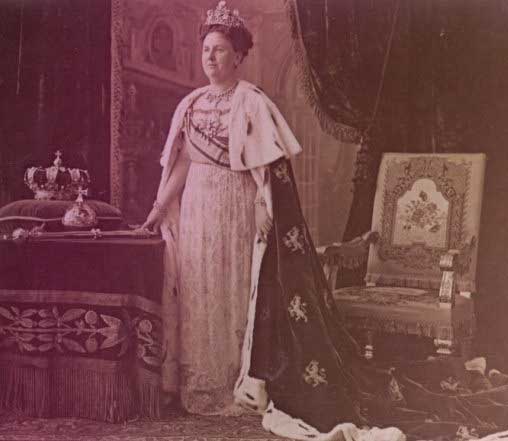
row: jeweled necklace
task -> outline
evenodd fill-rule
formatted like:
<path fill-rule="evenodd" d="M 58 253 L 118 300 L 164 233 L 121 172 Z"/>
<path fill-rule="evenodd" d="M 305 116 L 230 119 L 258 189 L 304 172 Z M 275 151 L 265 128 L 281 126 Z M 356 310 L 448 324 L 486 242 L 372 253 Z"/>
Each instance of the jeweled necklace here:
<path fill-rule="evenodd" d="M 225 90 L 221 92 L 216 93 L 211 90 L 208 91 L 205 97 L 209 102 L 215 104 L 216 108 L 220 102 L 224 100 L 228 101 L 231 99 L 238 84 L 238 82 L 235 82 L 232 86 Z"/>

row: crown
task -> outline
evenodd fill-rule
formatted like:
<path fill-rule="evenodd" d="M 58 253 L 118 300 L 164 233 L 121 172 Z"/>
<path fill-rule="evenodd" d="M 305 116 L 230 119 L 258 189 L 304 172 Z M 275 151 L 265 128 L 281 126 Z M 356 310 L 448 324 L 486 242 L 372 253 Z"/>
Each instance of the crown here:
<path fill-rule="evenodd" d="M 59 200 L 72 200 L 79 194 L 79 190 L 87 188 L 90 183 L 90 177 L 88 171 L 76 168 L 68 168 L 62 166 L 62 152 L 59 150 L 55 152 L 56 158 L 51 166 L 46 168 L 40 167 L 31 167 L 26 169 L 24 177 L 24 182 L 34 193 L 35 199 L 44 200 L 54 199 Z"/>
<path fill-rule="evenodd" d="M 231 10 L 226 7 L 226 1 L 223 0 L 218 3 L 217 7 L 213 10 L 211 9 L 207 11 L 207 18 L 204 24 L 208 26 L 215 25 L 223 25 L 229 27 L 234 27 L 238 28 L 245 27 L 244 20 L 240 17 L 238 9 Z"/>

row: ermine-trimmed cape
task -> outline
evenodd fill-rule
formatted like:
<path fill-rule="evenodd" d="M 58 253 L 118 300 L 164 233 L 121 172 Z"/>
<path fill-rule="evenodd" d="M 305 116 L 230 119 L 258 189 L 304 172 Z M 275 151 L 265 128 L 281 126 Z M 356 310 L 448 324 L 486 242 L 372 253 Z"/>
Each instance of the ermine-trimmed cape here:
<path fill-rule="evenodd" d="M 322 293 L 324 280 L 300 207 L 289 158 L 299 153 L 302 149 L 278 109 L 260 89 L 246 81 L 240 81 L 232 98 L 229 125 L 229 158 L 232 171 L 251 171 L 267 204 L 267 210 L 274 220 L 274 226 L 266 243 L 254 238 L 251 275 L 251 289 L 249 294 L 249 310 L 242 355 L 241 370 L 234 392 L 236 400 L 243 405 L 256 410 L 263 415 L 263 426 L 268 430 L 279 435 L 301 440 L 331 441 L 341 439 L 353 440 L 400 441 L 405 437 L 396 428 L 363 430 L 348 422 L 353 413 L 353 403 L 342 388 L 350 380 L 338 364 L 337 355 L 328 335 L 327 324 L 333 322 L 330 313 L 325 311 Z M 176 109 L 161 160 L 163 172 L 158 196 L 166 187 L 183 146 L 182 130 L 186 112 L 193 101 L 207 88 L 200 88 L 185 97 Z M 161 228 L 167 244 L 166 272 L 168 273 L 166 289 L 177 287 L 179 202 L 176 197 Z M 291 340 L 277 339 L 265 353 L 254 355 L 253 348 L 263 337 L 264 331 L 256 325 L 270 299 L 280 299 L 272 305 L 272 310 L 282 321 L 269 323 L 265 329 L 271 329 L 280 336 L 290 333 L 296 337 Z M 267 369 L 283 367 L 287 374 L 279 375 L 267 382 L 249 375 L 252 367 L 262 374 L 265 356 L 268 363 Z M 305 369 L 311 351 L 329 361 L 330 369 L 329 376 L 325 378 L 324 369 L 314 361 Z M 299 355 L 290 366 L 273 359 L 272 355 L 281 351 Z M 170 328 L 177 318 L 168 308 L 166 316 L 172 318 L 165 325 L 166 342 L 172 342 L 174 331 Z M 325 430 L 321 431 L 311 423 L 321 420 L 319 408 L 322 404 L 330 424 L 320 424 Z M 277 276 L 272 280 L 262 268 L 265 256 Z M 299 409 L 294 408 L 281 391 L 288 391 L 300 402 Z M 306 379 L 306 391 L 293 381 L 303 374 Z M 268 396 L 267 392 L 275 392 L 275 402 Z M 176 366 L 177 355 L 168 359 Z M 311 306 L 316 310 L 307 318 Z M 308 371 L 316 363 L 316 372 Z M 301 298 L 300 306 L 293 302 Z M 331 388 L 319 388 L 329 383 Z M 296 288 L 301 292 L 298 296 L 294 292 Z M 258 304 L 264 307 L 256 312 Z M 339 406 L 330 408 L 330 402 Z M 301 316 L 293 315 L 299 311 Z"/>
<path fill-rule="evenodd" d="M 229 150 L 231 169 L 235 171 L 249 170 L 271 163 L 280 158 L 293 156 L 301 152 L 301 147 L 277 107 L 259 88 L 248 82 L 240 80 L 232 98 L 229 125 Z M 191 103 L 208 88 L 204 87 L 195 90 L 185 97 L 176 108 L 167 140 L 161 158 L 161 164 L 169 173 L 176 159 L 177 152 L 181 147 L 182 138 L 179 136 L 183 127 L 185 114 Z"/>

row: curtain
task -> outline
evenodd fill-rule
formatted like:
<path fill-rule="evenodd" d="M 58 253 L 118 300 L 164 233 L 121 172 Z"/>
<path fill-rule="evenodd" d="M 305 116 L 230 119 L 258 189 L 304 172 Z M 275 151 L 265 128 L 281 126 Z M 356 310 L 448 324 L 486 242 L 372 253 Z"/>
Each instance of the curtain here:
<path fill-rule="evenodd" d="M 58 149 L 63 151 L 64 165 L 88 168 L 92 176 L 94 197 L 104 199 L 109 198 L 109 117 L 110 51 L 110 0 L 20 0 L 12 2 L 3 2 L 0 6 L 0 48 L 5 56 L 0 84 L 2 99 L 0 106 L 0 133 L 1 153 L 0 182 L 4 182 L 4 190 L 10 200 L 33 196 L 23 185 L 23 174 L 25 167 L 33 165 L 49 165 L 54 159 L 53 153 Z"/>
<path fill-rule="evenodd" d="M 452 152 L 482 150 L 475 141 L 485 135 L 486 124 L 497 117 L 488 104 L 495 100 L 484 87 L 486 70 L 503 82 L 501 75 L 506 71 L 506 58 L 500 50 L 507 42 L 507 4 L 501 0 L 484 1 L 466 0 L 443 1 L 439 0 L 286 0 L 304 89 L 319 118 L 324 129 L 341 140 L 360 142 L 367 131 L 356 165 L 354 199 L 345 235 L 347 240 L 369 230 L 377 169 L 383 151 L 434 152 Z M 374 116 L 379 91 L 379 104 Z M 385 58 L 387 67 L 382 75 Z"/>
<path fill-rule="evenodd" d="M 355 178 L 355 194 L 345 235 L 349 238 L 368 230 L 373 193 L 375 186 L 376 170 L 381 153 L 388 145 L 395 146 L 395 150 L 402 150 L 406 141 L 407 115 L 405 105 L 409 94 L 407 72 L 408 66 L 407 5 L 401 5 L 399 0 L 343 0 L 339 2 L 328 0 L 295 0 L 286 2 L 292 27 L 303 87 L 321 122 L 323 129 L 343 141 L 363 144 L 357 159 Z M 389 60 L 383 77 L 383 68 L 388 48 Z M 391 29 L 395 26 L 397 31 L 390 44 Z M 375 103 L 378 102 L 378 109 L 373 120 Z M 394 59 L 398 59 L 399 67 L 395 69 Z M 384 92 L 378 98 L 381 84 Z M 390 100 L 386 100 L 388 93 L 392 95 Z"/>

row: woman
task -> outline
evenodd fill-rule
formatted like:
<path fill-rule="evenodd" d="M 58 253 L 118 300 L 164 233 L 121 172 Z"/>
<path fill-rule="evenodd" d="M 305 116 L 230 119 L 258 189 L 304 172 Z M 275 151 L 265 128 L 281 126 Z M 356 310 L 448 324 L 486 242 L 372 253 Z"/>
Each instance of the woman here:
<path fill-rule="evenodd" d="M 263 414 L 263 426 L 276 434 L 302 440 L 402 440 L 405 436 L 396 428 L 361 430 L 356 427 L 373 422 L 383 425 L 432 421 L 436 414 L 467 420 L 471 406 L 470 401 L 430 393 L 413 381 L 405 381 L 403 394 L 395 372 L 366 366 L 355 343 L 336 319 L 336 313 L 301 210 L 289 159 L 300 152 L 301 148 L 279 111 L 260 89 L 237 78 L 237 69 L 252 46 L 252 38 L 237 12 L 231 12 L 222 0 L 214 11 L 209 11 L 202 33 L 202 65 L 210 83 L 186 96 L 176 109 L 161 160 L 163 172 L 155 204 L 143 227 L 160 229 L 167 243 L 167 291 L 177 289 L 180 354 L 168 354 L 165 379 L 175 377 L 176 359 L 181 364 L 180 384 L 164 384 L 166 391 L 179 391 L 184 409 L 201 414 L 231 413 L 233 409 L 233 389 L 236 402 Z M 175 337 L 174 319 L 165 321 L 166 342 Z M 420 366 L 420 372 L 443 370 L 436 364 Z M 165 307 L 169 316 L 175 296 L 167 296 Z"/>
<path fill-rule="evenodd" d="M 233 388 L 236 402 L 265 414 L 264 427 L 282 435 L 306 439 L 320 434 L 319 430 L 351 431 L 351 425 L 335 427 L 339 422 L 359 421 L 349 374 L 342 365 L 356 348 L 342 329 L 335 329 L 330 314 L 321 315 L 320 308 L 327 308 L 326 286 L 303 219 L 288 158 L 300 153 L 301 148 L 279 111 L 260 89 L 237 78 L 237 69 L 252 46 L 252 37 L 236 11 L 231 12 L 222 0 L 214 11 L 210 11 L 202 31 L 202 65 L 210 84 L 186 96 L 176 109 L 161 160 L 163 171 L 156 202 L 142 228 L 160 228 L 168 244 L 167 275 L 168 290 L 178 287 L 180 333 L 179 354 L 168 358 L 170 364 L 178 358 L 181 370 L 180 385 L 165 384 L 166 391 L 179 388 L 182 404 L 188 411 L 201 414 L 230 413 L 233 409 Z M 344 343 L 343 352 L 339 357 L 328 335 L 327 325 Z M 169 341 L 174 333 L 169 320 L 165 326 Z M 178 266 L 178 280 L 168 278 Z M 300 349 L 310 348 L 313 353 L 304 356 Z M 301 384 L 311 387 L 301 395 Z M 301 421 L 302 416 L 308 418 L 310 425 Z"/>
<path fill-rule="evenodd" d="M 208 19 L 202 29 L 202 65 L 210 84 L 193 92 L 182 101 L 176 110 L 162 158 L 163 173 L 156 201 L 143 227 L 160 228 L 168 243 L 168 273 L 173 272 L 177 261 L 179 266 L 179 288 L 178 295 L 180 330 L 180 393 L 183 406 L 189 411 L 204 414 L 229 412 L 233 399 L 232 391 L 240 368 L 240 354 L 247 316 L 251 274 L 251 263 L 255 236 L 265 242 L 272 224 L 265 198 L 265 166 L 276 159 L 299 153 L 300 147 L 273 104 L 255 86 L 237 79 L 237 69 L 252 46 L 252 37 L 237 13 L 231 13 L 222 1 L 214 11 L 209 11 Z M 270 117 L 269 110 L 280 119 L 281 126 L 272 133 L 262 129 Z M 277 147 L 272 136 L 279 136 L 284 148 Z M 166 384 L 165 390 L 176 390 L 176 384 Z M 171 280 L 169 290 L 177 281 Z M 250 142 L 244 140 L 247 131 Z M 177 357 L 169 357 L 170 363 Z M 174 327 L 168 333 L 175 333 Z"/>

